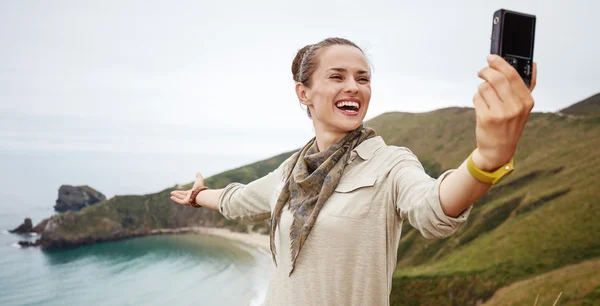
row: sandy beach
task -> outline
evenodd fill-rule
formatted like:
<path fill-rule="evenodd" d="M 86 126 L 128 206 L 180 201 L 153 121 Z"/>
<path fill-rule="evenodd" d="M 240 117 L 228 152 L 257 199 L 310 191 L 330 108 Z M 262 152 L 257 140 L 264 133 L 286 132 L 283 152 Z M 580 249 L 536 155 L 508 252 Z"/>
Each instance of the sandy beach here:
<path fill-rule="evenodd" d="M 194 233 L 222 237 L 229 240 L 242 243 L 257 249 L 270 258 L 270 243 L 268 235 L 253 233 L 245 233 L 233 232 L 228 229 L 223 228 L 205 227 L 183 227 L 185 228 L 152 230 L 151 235 L 173 234 Z M 262 305 L 265 298 L 265 294 L 266 284 L 264 287 L 260 287 L 258 291 L 255 291 L 251 297 L 249 297 L 247 305 L 251 306 L 254 305 Z"/>
<path fill-rule="evenodd" d="M 223 228 L 205 227 L 183 227 L 185 228 L 171 229 L 161 229 L 152 231 L 152 235 L 165 234 L 192 233 L 198 233 L 200 234 L 217 236 L 246 244 L 260 249 L 270 254 L 269 237 L 270 236 L 256 233 L 243 233 L 233 232 L 228 229 Z"/>

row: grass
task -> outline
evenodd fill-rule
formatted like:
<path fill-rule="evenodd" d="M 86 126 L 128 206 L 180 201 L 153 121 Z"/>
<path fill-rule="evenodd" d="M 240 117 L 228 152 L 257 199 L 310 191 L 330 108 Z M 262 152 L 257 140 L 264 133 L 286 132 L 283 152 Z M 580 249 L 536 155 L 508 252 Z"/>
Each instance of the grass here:
<path fill-rule="evenodd" d="M 499 186 L 495 186 L 485 197 L 476 204 L 469 221 L 452 237 L 442 240 L 429 240 L 422 238 L 418 232 L 409 230 L 405 224 L 398 252 L 398 265 L 394 277 L 391 299 L 392 305 L 441 304 L 473 305 L 486 300 L 497 289 L 517 281 L 600 255 L 600 241 L 589 233 L 600 232 L 600 211 L 596 208 L 600 201 L 600 192 L 597 187 L 600 170 L 600 136 L 600 125 L 595 118 L 569 118 L 550 113 L 533 113 L 528 123 L 515 158 L 517 170 Z M 386 135 L 388 144 L 407 146 L 426 164 L 440 164 L 442 170 L 455 167 L 470 153 L 475 122 L 466 117 L 474 116 L 472 109 L 451 108 L 422 114 L 388 113 L 368 124 Z M 457 286 L 466 290 L 450 290 Z M 443 142 L 444 149 L 436 152 Z"/>
<path fill-rule="evenodd" d="M 170 192 L 176 188 L 172 187 L 153 194 L 117 196 L 85 208 L 78 212 L 71 212 L 53 216 L 52 220 L 56 226 L 52 233 L 48 232 L 42 234 L 42 240 L 51 241 L 57 246 L 74 245 L 89 243 L 90 238 L 97 241 L 111 240 L 118 237 L 126 237 L 149 233 L 155 229 L 164 229 L 194 226 L 225 227 L 237 232 L 247 232 L 250 228 L 246 225 L 227 220 L 217 213 L 206 209 L 196 209 L 191 207 L 174 204 L 169 197 Z M 267 160 L 254 163 L 250 165 L 230 170 L 206 179 L 205 183 L 212 188 L 221 188 L 232 182 L 247 183 L 270 172 L 292 153 L 288 152 L 279 155 Z M 265 232 L 269 230 L 268 224 L 264 222 L 250 227 L 254 231 Z M 179 188 L 191 188 L 193 182 L 191 182 Z"/>
<path fill-rule="evenodd" d="M 560 305 L 579 305 L 586 300 L 589 295 L 595 293 L 600 287 L 600 257 L 595 259 L 587 260 L 577 264 L 570 265 L 533 277 L 511 284 L 498 290 L 483 306 L 491 306 L 500 305 L 504 306 L 517 305 L 534 305 L 537 297 L 537 305 L 551 305 L 560 293 Z"/>
<path fill-rule="evenodd" d="M 596 94 L 596 95 L 589 97 L 583 101 L 561 110 L 560 112 L 566 114 L 580 116 L 596 116 L 600 115 L 600 94 Z"/>

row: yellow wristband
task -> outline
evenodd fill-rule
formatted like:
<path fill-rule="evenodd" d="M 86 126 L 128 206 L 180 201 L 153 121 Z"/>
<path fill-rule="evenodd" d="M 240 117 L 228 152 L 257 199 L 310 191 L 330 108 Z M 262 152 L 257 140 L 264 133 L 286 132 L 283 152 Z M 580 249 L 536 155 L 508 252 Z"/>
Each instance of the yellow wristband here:
<path fill-rule="evenodd" d="M 495 185 L 501 178 L 511 173 L 514 169 L 514 159 L 512 159 L 506 164 L 493 172 L 487 172 L 478 168 L 475 164 L 472 158 L 473 152 L 469 156 L 467 163 L 467 168 L 469 172 L 474 178 L 483 183 Z"/>

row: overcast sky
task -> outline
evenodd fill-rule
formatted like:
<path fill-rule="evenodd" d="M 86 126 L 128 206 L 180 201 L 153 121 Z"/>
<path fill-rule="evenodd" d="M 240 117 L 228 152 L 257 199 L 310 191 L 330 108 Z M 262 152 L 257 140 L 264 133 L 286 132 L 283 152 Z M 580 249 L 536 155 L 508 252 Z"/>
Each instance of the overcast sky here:
<path fill-rule="evenodd" d="M 314 135 L 312 125 L 295 97 L 290 67 L 297 49 L 330 36 L 346 37 L 363 47 L 374 67 L 372 86 L 373 92 L 367 120 L 387 111 L 421 112 L 449 106 L 472 106 L 471 98 L 481 80 L 477 78 L 477 71 L 486 65 L 485 57 L 489 53 L 492 15 L 496 9 L 505 8 L 538 15 L 534 59 L 539 64 L 535 111 L 556 111 L 600 91 L 599 57 L 600 1 L 365 1 L 81 1 L 0 1 L 0 151 L 31 150 L 56 151 L 181 152 L 242 153 L 264 157 L 300 147 Z"/>

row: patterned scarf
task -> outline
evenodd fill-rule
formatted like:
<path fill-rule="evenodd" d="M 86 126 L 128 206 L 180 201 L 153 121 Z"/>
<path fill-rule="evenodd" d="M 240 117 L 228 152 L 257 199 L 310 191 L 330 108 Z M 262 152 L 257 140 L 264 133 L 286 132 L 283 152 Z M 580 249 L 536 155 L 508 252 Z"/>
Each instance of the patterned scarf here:
<path fill-rule="evenodd" d="M 365 140 L 377 136 L 374 130 L 361 124 L 358 128 L 352 131 L 338 142 L 323 152 L 319 152 L 316 141 L 316 137 L 312 139 L 298 152 L 294 154 L 287 165 L 287 179 L 277 200 L 271 220 L 270 246 L 273 259 L 276 266 L 275 234 L 284 206 L 288 204 L 293 216 L 293 220 L 290 231 L 292 267 L 289 276 L 294 270 L 297 258 L 303 245 L 311 231 L 324 204 L 338 184 L 353 149 Z"/>

